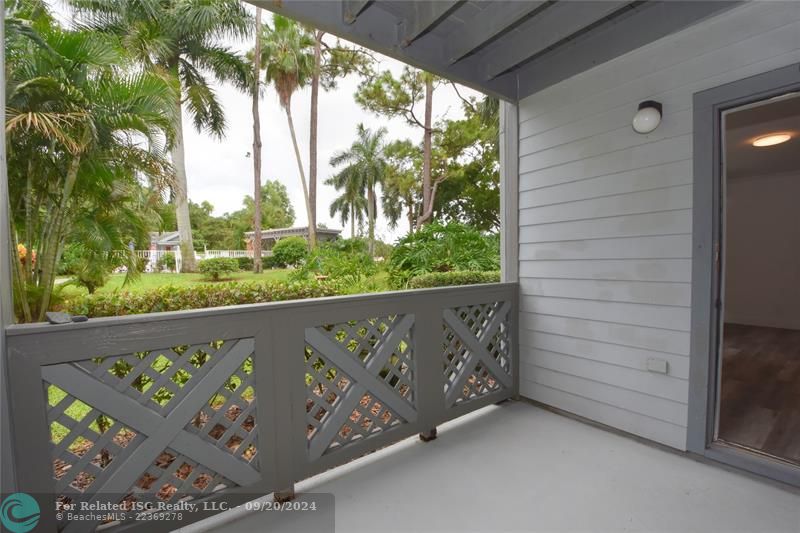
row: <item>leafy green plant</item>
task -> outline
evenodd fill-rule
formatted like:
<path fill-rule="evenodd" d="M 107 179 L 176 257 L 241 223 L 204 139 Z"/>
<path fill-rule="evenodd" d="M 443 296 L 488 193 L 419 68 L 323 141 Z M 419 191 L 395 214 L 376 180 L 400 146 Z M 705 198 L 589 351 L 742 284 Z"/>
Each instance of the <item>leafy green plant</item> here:
<path fill-rule="evenodd" d="M 65 301 L 58 307 L 73 314 L 80 314 L 92 317 L 115 316 L 216 307 L 332 296 L 343 293 L 340 286 L 336 283 L 311 280 L 304 282 L 253 282 L 249 283 L 233 282 L 210 284 L 200 284 L 188 287 L 164 286 L 148 291 L 138 292 L 120 291 L 108 293 L 100 292 L 90 295 L 79 295 Z"/>
<path fill-rule="evenodd" d="M 172 252 L 167 252 L 157 259 L 156 266 L 158 271 L 162 271 L 167 270 L 173 273 L 176 269 L 176 265 L 177 263 L 175 254 Z"/>
<path fill-rule="evenodd" d="M 465 225 L 454 223 L 443 225 L 439 223 L 432 223 L 422 227 L 419 231 L 409 234 L 397 241 L 389 260 L 390 284 L 397 289 L 407 287 L 410 279 L 419 275 L 434 272 L 467 271 L 489 271 L 498 270 L 500 265 L 499 240 L 497 236 L 492 234 L 484 234 L 473 228 Z"/>
<path fill-rule="evenodd" d="M 239 271 L 252 271 L 254 267 L 254 259 L 251 257 L 244 256 L 246 257 L 240 257 L 236 259 L 238 266 Z"/>
<path fill-rule="evenodd" d="M 81 257 L 81 249 L 79 245 L 73 244 L 67 244 L 65 247 L 57 267 L 57 272 L 59 276 L 75 275 L 77 272 L 80 265 Z"/>
<path fill-rule="evenodd" d="M 290 274 L 290 279 L 299 280 L 307 279 L 313 276 L 323 276 L 331 278 L 343 286 L 350 287 L 358 286 L 367 278 L 374 275 L 378 269 L 372 257 L 368 252 L 368 243 L 363 239 L 348 239 L 323 243 L 309 255 L 305 261 L 299 265 L 297 269 Z"/>
<path fill-rule="evenodd" d="M 494 283 L 500 282 L 500 271 L 489 271 L 485 272 L 477 271 L 453 271 L 449 272 L 435 272 L 421 275 L 411 278 L 408 283 L 408 287 L 413 289 L 463 285 Z"/>
<path fill-rule="evenodd" d="M 281 267 L 299 265 L 308 254 L 308 243 L 303 237 L 288 237 L 279 240 L 272 248 L 274 265 Z"/>
<path fill-rule="evenodd" d="M 216 258 L 212 258 L 200 261 L 198 268 L 205 279 L 212 281 L 219 281 L 229 275 L 239 270 L 239 264 L 236 258 L 229 258 L 220 257 Z"/>

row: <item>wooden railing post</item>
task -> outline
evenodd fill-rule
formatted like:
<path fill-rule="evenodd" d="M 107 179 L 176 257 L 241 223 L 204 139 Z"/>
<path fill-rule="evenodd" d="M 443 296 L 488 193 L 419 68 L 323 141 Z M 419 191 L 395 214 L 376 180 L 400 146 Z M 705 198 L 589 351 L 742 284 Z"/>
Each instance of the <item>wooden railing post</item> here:
<path fill-rule="evenodd" d="M 420 439 L 425 442 L 433 440 L 437 437 L 437 423 L 443 418 L 445 405 L 443 391 L 442 334 L 442 311 L 439 302 L 433 300 L 424 302 L 415 308 L 415 322 L 414 337 L 416 361 L 417 383 L 418 388 L 417 393 L 419 415 Z"/>

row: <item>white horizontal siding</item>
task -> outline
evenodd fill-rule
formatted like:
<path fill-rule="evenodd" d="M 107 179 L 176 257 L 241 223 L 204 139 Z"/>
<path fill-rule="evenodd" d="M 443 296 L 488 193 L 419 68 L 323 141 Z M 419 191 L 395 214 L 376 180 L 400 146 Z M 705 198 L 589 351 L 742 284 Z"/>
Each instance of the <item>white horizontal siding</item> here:
<path fill-rule="evenodd" d="M 537 242 L 527 243 L 525 249 L 521 251 L 520 260 L 559 260 L 582 259 L 682 259 L 691 258 L 691 235 L 684 234 L 677 235 L 661 235 L 642 237 L 601 238 L 589 240 L 585 239 L 571 241 Z"/>
<path fill-rule="evenodd" d="M 522 297 L 532 296 L 555 297 L 603 301 L 661 305 L 668 306 L 690 306 L 691 288 L 690 283 L 646 282 L 571 279 L 537 278 L 520 278 L 520 284 Z"/>
<path fill-rule="evenodd" d="M 747 4 L 599 66 L 523 100 L 520 104 L 519 216 L 521 392 L 524 396 L 681 449 L 685 447 L 688 393 L 690 327 L 692 199 L 692 103 L 693 93 L 800 61 L 800 2 Z M 629 124 L 639 102 L 649 99 L 661 101 L 665 109 L 662 124 L 650 135 L 637 135 Z M 666 375 L 647 372 L 647 359 L 664 359 L 669 367 Z"/>

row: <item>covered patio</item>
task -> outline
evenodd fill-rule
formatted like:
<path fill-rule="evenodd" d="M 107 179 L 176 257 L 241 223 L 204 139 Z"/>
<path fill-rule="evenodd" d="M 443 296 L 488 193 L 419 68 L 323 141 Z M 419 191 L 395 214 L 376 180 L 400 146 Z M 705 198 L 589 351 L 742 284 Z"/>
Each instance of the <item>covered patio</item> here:
<path fill-rule="evenodd" d="M 252 0 L 255 4 L 500 98 L 500 184 L 502 283 L 383 293 L 100 319 L 64 325 L 13 325 L 9 290 L 2 298 L 3 487 L 78 502 L 158 501 L 247 502 L 258 496 L 303 502 L 314 493 L 333 494 L 338 531 L 800 531 L 800 469 L 777 458 L 726 447 L 714 439 L 715 376 L 708 366 L 713 357 L 710 269 L 720 245 L 711 223 L 714 166 L 711 128 L 720 111 L 698 98 L 704 91 L 773 71 L 781 87 L 800 88 L 800 4 L 791 2 L 663 1 L 512 1 Z M 170 523 L 69 522 L 49 507 L 42 512 L 39 531 L 130 531 L 306 531 L 314 529 L 302 513 L 249 513 L 242 508 Z M 659 120 L 649 131 L 632 129 L 632 117 L 647 103 Z M 0 283 L 8 287 L 10 260 L 0 264 Z M 76 401 L 90 412 L 78 420 L 69 412 Z M 67 437 L 52 441 L 54 423 Z M 110 429 L 91 424 L 99 417 L 110 421 Z M 8 236 L 3 232 L 0 249 L 7 254 Z"/>

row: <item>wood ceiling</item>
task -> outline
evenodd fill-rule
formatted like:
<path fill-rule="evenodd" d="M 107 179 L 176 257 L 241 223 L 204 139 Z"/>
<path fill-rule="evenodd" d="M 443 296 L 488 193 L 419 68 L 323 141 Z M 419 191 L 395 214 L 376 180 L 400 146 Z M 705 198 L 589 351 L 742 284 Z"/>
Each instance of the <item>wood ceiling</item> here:
<path fill-rule="evenodd" d="M 723 0 L 442 0 L 422 1 L 400 0 L 247 0 L 254 4 L 324 30 L 335 35 L 484 92 L 512 101 L 517 100 L 587 69 L 688 26 L 740 2 Z"/>

